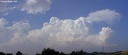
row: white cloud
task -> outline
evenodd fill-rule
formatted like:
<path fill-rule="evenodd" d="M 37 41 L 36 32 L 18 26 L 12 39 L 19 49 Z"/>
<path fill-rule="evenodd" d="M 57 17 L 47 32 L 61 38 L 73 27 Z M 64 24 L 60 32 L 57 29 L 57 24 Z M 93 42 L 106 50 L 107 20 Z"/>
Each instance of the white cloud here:
<path fill-rule="evenodd" d="M 0 12 L 5 12 L 9 10 L 14 10 L 15 8 L 14 7 L 16 7 L 16 2 L 15 3 L 13 2 L 14 0 L 11 0 L 12 2 L 8 2 L 9 0 L 0 0 Z M 15 0 L 16 1 L 16 0 Z M 13 4 L 12 4 L 13 3 Z M 19 4 L 18 5 L 19 5 Z"/>
<path fill-rule="evenodd" d="M 96 44 L 100 46 L 103 46 L 101 45 L 106 44 L 106 39 L 109 38 L 112 32 L 112 29 L 109 27 L 102 27 L 102 30 L 98 33 L 100 34 L 90 35 L 87 39 L 88 41 L 92 41 L 92 42 L 95 46 Z M 93 40 L 94 40 L 94 41 L 93 42 Z"/>
<path fill-rule="evenodd" d="M 30 26 L 28 22 L 29 21 L 21 21 L 19 22 L 15 22 L 11 27 L 7 27 L 10 28 L 12 30 L 22 32 L 30 28 Z"/>
<path fill-rule="evenodd" d="M 6 28 L 5 25 L 9 22 L 5 19 L 4 18 L 0 18 L 0 43 L 9 42 L 7 41 L 11 38 L 10 33 L 11 31 Z M 7 39 L 7 37 L 8 37 L 8 38 Z"/>
<path fill-rule="evenodd" d="M 115 20 L 119 20 L 120 16 L 120 14 L 114 11 L 107 9 L 103 10 L 102 10 L 90 13 L 88 17 L 86 19 L 88 20 L 86 21 L 90 23 L 97 22 L 107 22 L 109 24 L 115 21 Z"/>
<path fill-rule="evenodd" d="M 111 28 L 107 27 L 103 27 L 101 31 L 99 33 L 99 38 L 98 36 L 99 40 L 100 40 L 104 42 L 105 42 L 105 40 L 109 37 L 112 32 Z"/>
<path fill-rule="evenodd" d="M 9 40 L 6 42 L 2 42 L 1 46 L 0 44 L 0 49 L 5 50 L 3 51 L 9 51 L 11 50 L 16 51 L 20 50 L 27 53 L 27 52 L 31 53 L 31 52 L 35 53 L 34 52 L 42 51 L 43 48 L 49 47 L 57 49 L 62 51 L 66 51 L 72 49 L 70 50 L 85 49 L 100 47 L 102 46 L 102 43 L 107 44 L 106 40 L 111 36 L 112 30 L 110 27 L 100 27 L 102 28 L 101 31 L 97 31 L 95 34 L 91 34 L 90 30 L 90 25 L 94 24 L 92 23 L 90 23 L 90 21 L 93 22 L 97 22 L 95 23 L 102 22 L 107 22 L 111 21 L 112 20 L 114 21 L 118 20 L 116 18 L 112 18 L 110 19 L 109 17 L 107 18 L 106 17 L 107 14 L 98 15 L 99 18 L 99 16 L 103 18 L 104 20 L 98 18 L 97 19 L 97 13 L 99 12 L 106 13 L 106 10 L 103 10 L 91 13 L 90 14 L 96 15 L 94 17 L 90 15 L 89 16 L 85 18 L 86 17 L 81 17 L 75 20 L 70 19 L 66 19 L 62 20 L 56 17 L 52 17 L 49 22 L 45 22 L 42 27 L 43 28 L 39 29 L 30 30 L 30 25 L 28 21 L 22 21 L 14 23 L 12 26 L 6 27 L 4 25 L 8 24 L 7 23 L 7 22 L 4 18 L 0 19 L 0 25 L 1 27 L 2 25 L 4 29 L 0 29 L 1 30 L 6 32 L 3 32 L 8 34 L 8 36 L 6 34 L 2 35 L 1 34 L 2 32 L 0 31 L 0 36 L 6 36 L 8 37 L 11 36 L 10 40 Z M 114 15 L 110 17 L 116 17 L 119 18 L 120 15 L 116 12 L 112 13 L 114 12 L 111 10 L 108 11 L 113 14 L 110 15 Z M 98 49 L 92 49 L 93 51 Z M 5 37 L 0 37 L 0 39 L 3 38 Z M 105 21 L 107 19 L 108 19 L 110 20 Z M 118 14 L 118 16 L 115 15 Z M 98 21 L 96 20 L 98 19 Z M 89 17 L 91 18 L 88 18 Z M 89 23 L 88 22 L 89 20 Z M 4 48 L 5 47 L 7 48 Z M 8 47 L 8 50 L 7 49 Z M 25 50 L 26 49 L 28 50 Z"/>
<path fill-rule="evenodd" d="M 50 9 L 50 5 L 52 3 L 51 0 L 23 0 L 23 1 L 17 1 L 17 2 L 7 2 L 6 0 L 5 2 L 0 2 L 0 12 L 4 12 L 10 10 L 18 9 L 22 11 L 26 11 L 27 13 L 29 13 L 29 14 L 37 14 L 37 13 L 41 13 L 43 14 Z M 14 1 L 16 1 L 16 0 L 14 0 Z M 23 3 L 25 1 L 25 3 Z M 13 1 L 13 0 L 12 0 Z M 13 3 L 13 4 L 12 4 Z M 20 8 L 20 9 L 19 8 Z"/>
<path fill-rule="evenodd" d="M 4 15 L 5 16 L 9 14 L 7 11 Z"/>
<path fill-rule="evenodd" d="M 51 2 L 51 0 L 26 0 L 26 2 L 23 6 L 21 10 L 23 11 L 27 11 L 27 13 L 34 14 L 40 13 L 44 13 L 49 10 Z"/>
<path fill-rule="evenodd" d="M 0 27 L 2 27 L 8 23 L 6 19 L 2 18 L 0 20 Z"/>
<path fill-rule="evenodd" d="M 0 30 L 0 40 L 3 40 L 0 42 L 1 46 L 0 44 L 0 50 L 2 48 L 3 51 L 8 52 L 15 51 L 19 51 L 16 49 L 20 49 L 18 50 L 23 49 L 19 47 L 21 46 L 25 46 L 20 44 L 22 44 L 26 41 L 22 40 L 26 37 L 28 36 L 26 36 L 28 31 L 30 27 L 29 23 L 27 22 L 29 21 L 18 21 L 20 22 L 16 22 L 11 26 L 7 27 L 3 25 L 4 26 L 0 28 L 1 32 Z M 4 20 L 6 19 L 2 18 L 0 20 L 3 19 Z M 0 23 L 6 23 L 4 22 L 0 22 Z M 5 25 L 6 25 L 7 24 L 5 24 Z M 17 48 L 17 46 L 18 46 L 18 47 Z M 7 50 L 7 48 L 8 48 L 8 49 Z M 12 51 L 12 49 L 13 49 L 13 50 Z"/>

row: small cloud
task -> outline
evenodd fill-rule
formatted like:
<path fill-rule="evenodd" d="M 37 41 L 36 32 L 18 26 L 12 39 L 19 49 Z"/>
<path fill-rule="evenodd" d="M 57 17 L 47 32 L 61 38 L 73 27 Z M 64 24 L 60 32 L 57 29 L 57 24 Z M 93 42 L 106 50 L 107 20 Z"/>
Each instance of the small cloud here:
<path fill-rule="evenodd" d="M 50 9 L 50 6 L 52 2 L 50 1 L 52 0 L 22 0 L 26 2 L 25 3 L 21 2 L 19 2 L 16 0 L 11 0 L 13 1 L 9 0 L 11 1 L 1 0 L 0 3 L 0 12 L 4 12 L 8 10 L 13 10 L 17 8 L 22 11 L 25 11 L 29 14 L 35 14 L 39 13 L 43 14 Z M 12 5 L 12 3 L 13 3 L 13 4 Z"/>
<path fill-rule="evenodd" d="M 0 20 L 0 27 L 2 27 L 8 23 L 8 21 L 6 19 L 2 18 Z"/>
<path fill-rule="evenodd" d="M 26 0 L 26 2 L 21 9 L 21 11 L 25 11 L 30 14 L 32 14 L 43 13 L 43 14 L 50 9 L 51 0 Z"/>
<path fill-rule="evenodd" d="M 7 11 L 4 15 L 5 16 L 9 14 Z"/>
<path fill-rule="evenodd" d="M 102 10 L 90 13 L 86 19 L 88 23 L 90 23 L 97 22 L 95 23 L 102 22 L 107 22 L 105 23 L 109 24 L 115 21 L 115 20 L 119 20 L 119 19 L 121 15 L 118 13 L 114 11 L 109 9 L 104 9 L 106 10 Z"/>
<path fill-rule="evenodd" d="M 0 12 L 6 12 L 7 10 L 12 10 L 17 7 L 15 7 L 16 1 L 13 1 L 13 0 L 12 1 L 10 0 L 10 1 L 7 1 L 7 0 L 2 0 L 0 1 Z M 14 4 L 12 5 L 13 2 Z M 14 2 L 15 2 L 15 3 Z"/>

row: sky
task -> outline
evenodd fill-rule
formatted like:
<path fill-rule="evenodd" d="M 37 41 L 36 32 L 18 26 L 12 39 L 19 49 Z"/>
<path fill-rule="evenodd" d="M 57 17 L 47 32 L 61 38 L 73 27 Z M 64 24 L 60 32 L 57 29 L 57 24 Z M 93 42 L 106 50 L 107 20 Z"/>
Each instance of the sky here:
<path fill-rule="evenodd" d="M 127 45 L 128 37 L 128 17 L 127 13 L 128 14 L 127 10 L 128 10 L 127 4 L 128 0 L 0 0 L 0 51 L 6 52 L 15 53 L 19 51 L 23 52 L 24 54 L 35 55 L 35 53 L 39 53 L 45 48 L 52 48 L 58 50 L 56 51 L 61 51 L 65 53 L 68 53 L 72 51 L 84 49 L 82 50 L 89 52 L 98 51 L 102 51 L 102 47 L 105 46 L 104 51 L 108 52 L 113 51 L 128 50 L 128 43 Z"/>

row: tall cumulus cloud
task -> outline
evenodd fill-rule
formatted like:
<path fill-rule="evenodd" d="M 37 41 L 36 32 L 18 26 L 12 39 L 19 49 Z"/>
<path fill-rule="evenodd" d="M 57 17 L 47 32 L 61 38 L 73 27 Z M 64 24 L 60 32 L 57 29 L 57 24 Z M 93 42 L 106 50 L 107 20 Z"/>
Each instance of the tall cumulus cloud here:
<path fill-rule="evenodd" d="M 9 22 L 6 19 L 2 18 L 0 20 L 0 39 L 2 38 L 6 38 L 10 39 L 2 42 L 0 42 L 0 49 L 2 49 L 4 51 L 8 51 L 8 52 L 12 50 L 15 51 L 21 50 L 22 51 L 25 53 L 29 52 L 29 53 L 41 51 L 44 48 L 50 47 L 51 48 L 57 49 L 61 51 L 65 51 L 65 52 L 71 49 L 72 50 L 83 49 L 87 49 L 93 47 L 98 47 L 102 46 L 103 42 L 106 46 L 108 43 L 106 41 L 111 35 L 113 31 L 110 27 L 101 27 L 100 31 L 98 31 L 94 34 L 91 34 L 90 30 L 91 30 L 90 28 L 93 23 L 106 22 L 104 23 L 113 22 L 119 19 L 120 15 L 120 14 L 112 10 L 106 9 L 107 10 L 102 10 L 90 13 L 88 16 L 89 17 L 81 17 L 77 19 L 74 20 L 70 19 L 66 19 L 62 20 L 56 17 L 52 17 L 49 22 L 44 22 L 42 28 L 38 29 L 36 29 L 30 30 L 31 27 L 28 21 L 23 21 L 15 22 L 12 26 L 6 27 L 8 26 L 4 26 Z M 5 34 L 2 34 L 3 33 Z"/>

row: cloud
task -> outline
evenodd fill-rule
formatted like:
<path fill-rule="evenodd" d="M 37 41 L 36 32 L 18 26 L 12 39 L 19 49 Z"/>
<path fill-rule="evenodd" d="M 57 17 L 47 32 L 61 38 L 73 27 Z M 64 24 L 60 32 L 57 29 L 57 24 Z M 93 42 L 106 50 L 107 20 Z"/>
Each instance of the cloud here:
<path fill-rule="evenodd" d="M 45 14 L 44 13 L 49 10 L 51 2 L 51 0 L 26 0 L 26 2 L 23 6 L 21 10 L 23 11 L 27 11 L 27 13 L 34 14 L 41 13 Z"/>
<path fill-rule="evenodd" d="M 7 30 L 5 26 L 8 22 L 6 19 L 2 18 L 0 20 L 0 43 L 4 43 L 9 41 L 6 40 L 8 40 L 12 37 L 8 36 L 10 35 L 10 30 Z M 8 38 L 4 37 L 6 36 L 10 38 Z M 2 38 L 3 38 L 3 39 L 2 40 Z"/>
<path fill-rule="evenodd" d="M 50 4 L 52 3 L 51 0 L 24 0 L 22 1 L 12 0 L 12 2 L 5 1 L 1 1 L 0 4 L 0 12 L 4 12 L 10 10 L 19 9 L 17 10 L 25 11 L 30 14 L 35 14 L 39 13 L 43 14 L 50 9 Z M 15 2 L 14 3 L 14 1 L 15 1 Z M 17 2 L 16 3 L 16 1 L 17 1 Z M 26 3 L 23 3 L 24 2 Z"/>
<path fill-rule="evenodd" d="M 62 20 L 56 17 L 52 17 L 49 22 L 44 22 L 42 28 L 38 29 L 30 29 L 31 27 L 28 21 L 22 21 L 16 22 L 11 26 L 7 27 L 5 26 L 8 22 L 3 18 L 0 19 L 0 26 L 3 26 L 0 30 L 5 31 L 3 35 L 1 33 L 3 32 L 0 32 L 0 36 L 4 36 L 4 37 L 0 37 L 0 39 L 7 37 L 6 38 L 10 39 L 5 42 L 3 41 L 0 46 L 0 50 L 1 49 L 6 52 L 7 51 L 16 51 L 20 50 L 24 52 L 25 53 L 33 53 L 42 51 L 42 49 L 47 47 L 54 48 L 58 50 L 66 52 L 72 50 L 70 51 L 74 50 L 83 49 L 90 50 L 90 47 L 92 50 L 90 51 L 98 50 L 97 47 L 101 47 L 104 42 L 105 45 L 109 44 L 106 41 L 111 35 L 113 31 L 110 27 L 99 27 L 100 31 L 95 31 L 97 32 L 93 34 L 89 31 L 91 30 L 90 28 L 93 23 L 104 22 L 106 22 L 106 23 L 112 20 L 115 21 L 119 18 L 120 14 L 111 10 L 108 11 L 114 16 L 112 17 L 118 17 L 116 18 L 111 18 L 111 20 L 110 19 L 109 16 L 107 19 L 106 15 L 109 13 L 105 14 L 107 10 L 102 10 L 98 11 L 90 13 L 90 14 L 94 14 L 87 17 L 81 17 L 77 19 L 74 20 L 70 19 L 66 19 Z M 97 13 L 102 13 L 100 12 L 104 13 L 104 15 L 102 14 L 97 16 Z M 102 17 L 103 19 L 100 19 L 96 17 Z M 93 15 L 96 15 L 94 18 Z M 103 20 L 104 18 L 105 20 Z M 109 20 L 107 20 L 108 18 Z M 106 19 L 107 21 L 105 21 Z M 90 23 L 91 21 L 92 23 Z M 91 18 L 88 18 L 89 17 Z"/>
<path fill-rule="evenodd" d="M 91 35 L 86 39 L 91 41 L 93 42 L 91 43 L 96 44 L 98 45 L 101 46 L 104 44 L 106 44 L 106 39 L 110 37 L 111 33 L 113 32 L 111 28 L 109 27 L 102 27 L 102 29 L 99 33 L 94 35 Z M 91 40 L 96 40 L 94 41 Z"/>
<path fill-rule="evenodd" d="M 119 20 L 120 16 L 120 14 L 116 12 L 109 9 L 104 9 L 106 10 L 102 10 L 90 13 L 86 19 L 88 20 L 86 21 L 90 23 L 97 22 L 105 22 L 109 24 L 110 23 L 114 22 L 115 20 Z"/>
<path fill-rule="evenodd" d="M 6 40 L 7 39 L 9 42 L 11 39 L 15 39 L 15 36 L 17 38 L 17 37 L 21 37 L 20 40 L 22 37 L 26 37 L 21 35 L 22 35 L 26 34 L 27 30 L 29 30 L 30 25 L 29 24 L 27 21 L 20 21 L 20 22 L 17 22 L 13 24 L 12 26 L 6 27 L 5 25 L 9 22 L 6 21 L 6 19 L 3 18 L 0 19 L 0 30 L 2 31 L 0 32 L 1 39 Z M 9 37 L 10 39 L 8 39 Z M 17 35 L 20 35 L 20 36 Z M 22 37 L 21 36 L 22 36 Z M 11 38 L 10 37 L 11 37 Z"/>
<path fill-rule="evenodd" d="M 0 0 L 0 12 L 7 12 L 5 11 L 16 9 L 13 7 L 15 7 L 17 3 L 13 1 L 17 1 L 15 0 L 11 0 L 9 3 L 9 0 Z M 13 3 L 13 4 L 12 5 L 12 3 Z M 19 5 L 19 4 L 18 3 L 18 5 Z"/>
<path fill-rule="evenodd" d="M 7 12 L 3 15 L 5 16 L 9 14 L 9 12 Z"/>
<path fill-rule="evenodd" d="M 2 18 L 0 20 L 0 27 L 2 27 L 8 23 L 6 19 Z"/>

